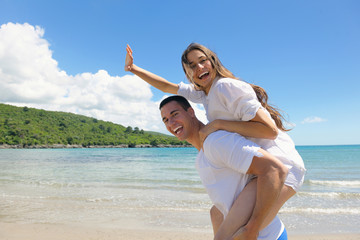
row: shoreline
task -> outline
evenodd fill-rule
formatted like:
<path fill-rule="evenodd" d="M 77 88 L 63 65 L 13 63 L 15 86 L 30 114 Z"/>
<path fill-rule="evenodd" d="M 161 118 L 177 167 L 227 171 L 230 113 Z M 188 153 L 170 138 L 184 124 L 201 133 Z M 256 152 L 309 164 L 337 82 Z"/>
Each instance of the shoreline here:
<path fill-rule="evenodd" d="M 1 195 L 0 239 L 5 240 L 28 239 L 32 240 L 47 239 L 99 239 L 142 239 L 146 240 L 165 239 L 213 239 L 209 211 L 212 205 L 199 180 L 193 165 L 193 154 L 197 151 L 192 148 L 185 148 L 111 149 L 97 149 L 29 150 L 25 149 L 0 151 L 1 172 L 0 197 Z M 291 199 L 279 214 L 286 227 L 290 240 L 328 240 L 343 239 L 360 240 L 360 231 L 356 228 L 359 224 L 359 186 L 357 169 L 359 162 L 358 147 L 350 148 L 334 148 L 325 155 L 321 148 L 303 149 L 304 156 L 311 156 L 308 166 L 310 174 L 304 184 L 302 191 Z M 355 153 L 351 159 L 345 158 L 340 164 L 337 160 L 347 153 L 349 149 Z M 323 171 L 322 158 L 331 164 Z M 328 182 L 329 170 L 337 176 Z"/>
<path fill-rule="evenodd" d="M 85 149 L 90 148 L 191 148 L 194 146 L 190 145 L 180 145 L 160 144 L 155 146 L 150 144 L 146 144 L 132 145 L 128 144 L 114 145 L 91 145 L 91 146 L 73 145 L 56 144 L 50 145 L 34 145 L 28 146 L 18 145 L 14 145 L 0 144 L 0 149 L 70 149 L 81 148 Z"/>
<path fill-rule="evenodd" d="M 92 226 L 88 225 L 53 224 L 43 223 L 45 224 L 35 223 L 8 223 L 0 222 L 0 227 L 2 230 L 0 233 L 0 239 L 23 240 L 45 240 L 50 239 L 55 240 L 59 239 L 76 240 L 80 239 L 85 240 L 95 239 L 104 240 L 126 239 L 127 240 L 168 240 L 166 239 L 181 240 L 195 239 L 202 240 L 208 240 L 213 238 L 213 234 L 210 230 L 206 232 L 190 231 L 187 229 L 182 230 L 168 229 L 161 229 L 157 230 L 140 228 L 127 228 L 123 226 L 110 228 Z M 350 240 L 360 240 L 360 233 L 319 234 L 294 234 L 288 233 L 288 238 L 292 240 L 341 240 L 345 239 Z"/>

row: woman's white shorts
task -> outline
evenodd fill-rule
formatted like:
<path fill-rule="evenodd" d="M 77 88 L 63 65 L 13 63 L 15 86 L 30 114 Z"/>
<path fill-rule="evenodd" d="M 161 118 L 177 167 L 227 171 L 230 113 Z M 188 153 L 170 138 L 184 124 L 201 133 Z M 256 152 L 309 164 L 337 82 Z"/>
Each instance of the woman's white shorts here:
<path fill-rule="evenodd" d="M 285 165 L 289 170 L 287 177 L 284 184 L 291 187 L 297 192 L 303 184 L 305 175 L 305 170 L 303 170 L 295 166 L 291 166 L 286 164 Z"/>

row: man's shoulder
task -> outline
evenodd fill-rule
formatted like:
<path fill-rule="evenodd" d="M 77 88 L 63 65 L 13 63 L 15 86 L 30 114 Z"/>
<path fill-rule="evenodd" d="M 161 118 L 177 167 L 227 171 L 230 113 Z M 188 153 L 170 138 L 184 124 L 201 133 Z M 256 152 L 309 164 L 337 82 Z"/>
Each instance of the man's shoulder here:
<path fill-rule="evenodd" d="M 208 135 L 203 144 L 204 152 L 215 150 L 220 147 L 223 147 L 227 145 L 226 143 L 230 140 L 233 139 L 234 135 L 238 135 L 235 133 L 222 130 L 218 130 Z"/>
<path fill-rule="evenodd" d="M 240 135 L 238 133 L 225 131 L 226 130 L 218 130 L 208 135 L 203 144 L 203 148 L 206 155 L 208 151 L 209 152 L 212 153 L 217 152 L 221 152 L 219 153 L 224 154 L 224 151 L 232 151 L 233 148 L 234 150 L 234 146 L 251 146 L 256 145 L 251 141 Z"/>
<path fill-rule="evenodd" d="M 222 130 L 218 130 L 214 132 L 213 132 L 207 136 L 207 137 L 204 142 L 205 145 L 205 142 L 210 142 L 210 143 L 214 141 L 215 141 L 221 137 L 225 136 L 229 134 L 229 132 Z"/>
<path fill-rule="evenodd" d="M 235 135 L 239 135 L 239 134 L 232 132 L 231 132 L 224 130 L 218 130 L 214 132 L 211 133 L 211 135 L 210 133 L 206 139 L 218 139 L 219 137 L 223 137 Z"/>

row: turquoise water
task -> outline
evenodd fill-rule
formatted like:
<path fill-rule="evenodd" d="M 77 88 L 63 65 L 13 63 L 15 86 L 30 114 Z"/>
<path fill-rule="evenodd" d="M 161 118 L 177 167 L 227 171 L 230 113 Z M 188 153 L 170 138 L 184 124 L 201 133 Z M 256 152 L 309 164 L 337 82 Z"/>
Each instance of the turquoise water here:
<path fill-rule="evenodd" d="M 358 227 L 360 223 L 360 145 L 350 145 L 346 146 L 302 146 L 297 148 L 305 163 L 307 170 L 305 181 L 299 193 L 287 202 L 281 211 L 280 216 L 291 232 L 334 233 L 360 232 Z"/>
<path fill-rule="evenodd" d="M 208 212 L 212 204 L 202 186 L 194 166 L 197 151 L 193 148 L 153 148 L 133 149 L 25 149 L 0 149 L 0 218 L 1 222 L 91 224 L 113 227 L 121 225 L 130 228 L 174 228 L 198 231 L 212 231 Z M 300 192 L 286 203 L 279 214 L 290 233 L 336 233 L 359 232 L 360 216 L 360 145 L 353 146 L 304 146 L 296 148 L 304 159 L 307 170 L 306 180 Z"/>

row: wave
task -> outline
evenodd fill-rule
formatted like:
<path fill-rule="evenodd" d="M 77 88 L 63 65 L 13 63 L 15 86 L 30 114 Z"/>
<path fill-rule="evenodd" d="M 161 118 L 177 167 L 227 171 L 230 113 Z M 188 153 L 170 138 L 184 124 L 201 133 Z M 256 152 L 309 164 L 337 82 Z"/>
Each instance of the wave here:
<path fill-rule="evenodd" d="M 349 180 L 343 181 L 333 180 L 335 181 L 329 180 L 308 180 L 307 182 L 311 184 L 309 185 L 319 185 L 336 186 L 353 187 L 360 187 L 360 181 L 358 180 Z"/>
<path fill-rule="evenodd" d="M 147 190 L 151 191 L 152 190 L 167 190 L 179 192 L 189 192 L 202 194 L 206 193 L 206 190 L 200 185 L 192 185 L 186 186 L 178 185 L 180 186 L 172 185 L 151 185 L 137 184 L 133 183 L 135 184 L 126 184 L 116 185 L 117 190 L 118 189 L 122 189 L 143 190 L 147 191 Z M 106 185 L 104 186 L 107 187 L 114 188 L 114 186 Z"/>
<path fill-rule="evenodd" d="M 323 214 L 343 214 L 356 215 L 360 215 L 360 208 L 307 208 L 297 207 L 285 208 L 287 207 L 280 209 L 280 213 L 295 213 L 302 214 L 300 213 Z"/>
<path fill-rule="evenodd" d="M 190 179 L 186 179 L 170 178 L 164 179 L 144 178 L 136 178 L 138 179 L 132 178 L 117 178 L 113 180 L 114 183 L 119 184 L 126 183 L 130 183 L 146 185 L 152 184 L 153 185 L 165 184 L 182 185 L 197 185 L 201 184 L 201 181 L 197 179 L 194 180 Z"/>
<path fill-rule="evenodd" d="M 199 193 L 202 194 L 206 192 L 200 182 L 193 180 L 170 180 L 166 181 L 162 180 L 150 179 L 141 179 L 137 181 L 130 179 L 126 182 L 123 178 L 122 181 L 110 182 L 66 182 L 47 180 L 17 179 L 0 179 L 0 185 L 4 184 L 8 186 L 13 185 L 13 186 L 20 185 L 28 186 L 33 187 L 45 187 L 49 189 L 87 189 L 91 188 L 102 189 L 100 188 L 109 189 L 131 189 L 150 190 L 154 190 L 158 189 L 185 192 Z"/>
<path fill-rule="evenodd" d="M 336 192 L 298 192 L 297 195 L 306 197 L 308 196 L 313 197 L 328 198 L 332 198 L 349 199 L 360 199 L 360 193 L 354 193 Z"/>
<path fill-rule="evenodd" d="M 75 183 L 58 182 L 52 181 L 37 180 L 27 179 L 1 179 L 0 182 L 8 185 L 11 184 L 20 184 L 29 185 L 44 186 L 48 186 L 57 188 L 72 187 L 83 187 L 84 185 L 85 184 Z"/>

